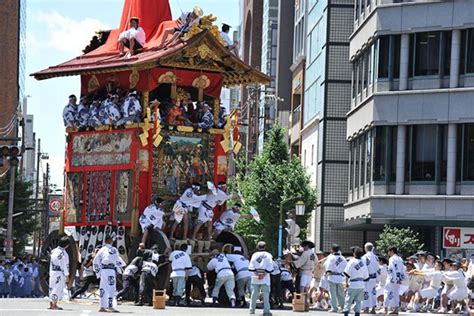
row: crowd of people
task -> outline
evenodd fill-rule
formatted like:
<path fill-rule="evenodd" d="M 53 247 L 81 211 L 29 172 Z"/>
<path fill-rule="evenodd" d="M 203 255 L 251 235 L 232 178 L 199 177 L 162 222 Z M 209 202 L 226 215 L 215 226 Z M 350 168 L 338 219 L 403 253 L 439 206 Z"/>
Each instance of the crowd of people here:
<path fill-rule="evenodd" d="M 0 260 L 0 298 L 23 298 L 42 297 L 44 296 L 40 288 L 39 279 L 40 275 L 39 266 L 37 259 L 30 256 L 27 256 L 23 258 L 15 258 L 12 260 Z"/>
<path fill-rule="evenodd" d="M 74 128 L 81 131 L 88 130 L 94 130 L 104 126 L 111 126 L 115 128 L 122 128 L 129 124 L 138 123 L 143 122 L 143 113 L 140 98 L 136 91 L 130 91 L 126 93 L 120 89 L 116 89 L 106 97 L 102 97 L 98 94 L 91 96 L 82 96 L 78 105 L 76 95 L 69 95 L 69 101 L 63 111 L 63 120 L 66 128 Z M 172 126 L 192 126 L 206 130 L 213 127 L 222 128 L 226 122 L 226 115 L 225 108 L 221 106 L 217 124 L 215 124 L 211 106 L 206 102 L 192 102 L 190 94 L 186 96 L 174 101 L 168 99 L 156 100 L 151 101 L 149 105 L 152 114 L 151 123 L 154 123 L 156 119 L 163 125 Z"/>
<path fill-rule="evenodd" d="M 369 313 L 397 314 L 401 311 L 449 313 L 468 313 L 473 293 L 474 256 L 469 260 L 460 261 L 449 259 L 441 260 L 432 254 L 421 251 L 403 260 L 398 254 L 397 247 L 392 246 L 387 249 L 388 258 L 377 256 L 372 243 L 366 243 L 363 249 L 355 246 L 350 249 L 352 256 L 344 257 L 338 245 L 333 245 L 330 254 L 314 250 L 314 244 L 309 241 L 302 242 L 299 248 L 285 254 L 283 258 L 274 259 L 271 254 L 265 251 L 266 245 L 263 241 L 257 243 L 257 248 L 250 257 L 244 256 L 241 248 L 227 244 L 221 249 L 212 250 L 205 272 L 191 259 L 192 247 L 190 242 L 176 243 L 173 252 L 159 253 L 157 244 L 147 250 L 144 243 L 140 244 L 135 258 L 127 265 L 119 258 L 117 250 L 112 246 L 113 236 L 106 236 L 106 245 L 97 250 L 86 263 L 91 272 L 83 279 L 87 285 L 89 275 L 95 275 L 95 282 L 100 284 L 100 311 L 116 311 L 116 301 L 131 296 L 137 306 L 152 305 L 152 292 L 155 287 L 156 277 L 164 264 L 171 263 L 171 279 L 168 289 L 169 303 L 176 306 L 185 305 L 205 304 L 206 297 L 212 298 L 212 304 L 228 304 L 232 307 L 248 307 L 251 315 L 255 313 L 256 304 L 259 299 L 263 301 L 264 315 L 271 315 L 270 308 L 283 307 L 283 302 L 290 302 L 295 293 L 303 294 L 306 309 L 326 310 L 347 315 L 353 310 L 356 314 Z M 55 309 L 66 285 L 68 270 L 68 261 L 64 243 L 60 242 L 58 247 L 51 255 L 50 286 L 51 308 Z M 116 294 L 116 277 L 122 273 L 123 289 Z"/>

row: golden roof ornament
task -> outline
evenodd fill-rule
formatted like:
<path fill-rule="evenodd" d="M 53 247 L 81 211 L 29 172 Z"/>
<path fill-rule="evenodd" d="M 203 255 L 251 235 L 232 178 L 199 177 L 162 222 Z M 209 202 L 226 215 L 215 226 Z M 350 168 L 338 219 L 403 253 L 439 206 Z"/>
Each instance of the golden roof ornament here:
<path fill-rule="evenodd" d="M 181 39 L 185 42 L 203 31 L 207 30 L 218 40 L 220 44 L 224 46 L 226 45 L 220 33 L 219 28 L 218 26 L 212 24 L 217 20 L 217 17 L 214 17 L 211 13 L 210 15 L 204 16 L 201 18 L 200 23 L 196 24 L 193 25 L 188 32 Z"/>

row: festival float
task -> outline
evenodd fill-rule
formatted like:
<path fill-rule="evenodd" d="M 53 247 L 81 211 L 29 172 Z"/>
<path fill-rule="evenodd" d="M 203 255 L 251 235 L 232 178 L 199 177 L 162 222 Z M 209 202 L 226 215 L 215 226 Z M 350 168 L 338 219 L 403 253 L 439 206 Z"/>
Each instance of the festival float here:
<path fill-rule="evenodd" d="M 225 117 L 220 117 L 220 94 L 223 87 L 270 83 L 270 78 L 245 63 L 227 49 L 212 15 L 204 15 L 174 46 L 159 48 L 165 30 L 178 26 L 177 21 L 172 19 L 168 0 L 125 0 L 120 27 L 100 34 L 102 38 L 94 38 L 85 54 L 63 63 L 32 74 L 38 80 L 67 76 L 81 76 L 81 97 L 104 96 L 114 91 L 135 91 L 142 107 L 142 116 L 140 122 L 126 124 L 120 127 L 104 126 L 82 129 L 66 128 L 65 194 L 60 229 L 49 234 L 41 249 L 42 287 L 48 289 L 49 254 L 65 231 L 73 232 L 68 249 L 71 274 L 75 275 L 78 265 L 98 246 L 103 244 L 105 234 L 116 233 L 116 246 L 126 263 L 133 258 L 142 236 L 138 218 L 155 194 L 167 200 L 167 210 L 171 211 L 173 204 L 187 186 L 194 182 L 200 183 L 226 181 L 230 162 L 241 147 L 238 128 L 238 111 L 234 110 Z M 214 128 L 202 129 L 193 124 L 170 125 L 157 120 L 167 103 L 187 99 L 212 105 Z M 249 253 L 241 237 L 233 232 L 223 232 L 212 241 L 191 241 L 193 262 L 205 271 L 211 250 L 220 249 L 228 243 L 241 247 L 245 255 Z M 132 56 L 120 57 L 116 38 L 127 28 L 131 16 L 140 18 L 140 25 L 146 33 L 146 41 L 142 49 Z M 164 253 L 176 244 L 187 240 L 169 240 L 166 234 L 171 222 L 165 219 L 164 231 L 155 231 L 147 237 L 147 248 L 158 243 L 160 253 Z M 166 288 L 169 280 L 170 264 L 161 267 L 157 276 L 157 289 Z M 214 209 L 215 219 L 223 211 L 224 207 Z"/>

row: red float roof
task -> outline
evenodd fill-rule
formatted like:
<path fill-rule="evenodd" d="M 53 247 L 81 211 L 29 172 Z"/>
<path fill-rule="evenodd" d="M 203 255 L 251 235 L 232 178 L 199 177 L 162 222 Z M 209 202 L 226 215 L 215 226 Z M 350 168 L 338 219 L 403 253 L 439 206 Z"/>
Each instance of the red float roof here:
<path fill-rule="evenodd" d="M 55 77 L 124 71 L 137 68 L 144 69 L 158 67 L 170 67 L 170 63 L 162 60 L 179 59 L 186 49 L 197 49 L 204 44 L 217 55 L 214 56 L 215 67 L 202 67 L 198 64 L 188 64 L 188 59 L 171 67 L 220 72 L 224 74 L 224 84 L 228 86 L 249 83 L 270 83 L 270 78 L 251 67 L 229 52 L 210 31 L 205 30 L 185 42 L 180 42 L 176 45 L 167 49 L 158 49 L 164 30 L 178 26 L 176 21 L 171 20 L 171 13 L 168 0 L 125 0 L 119 29 L 112 30 L 106 43 L 93 51 L 63 63 L 32 74 L 36 79 L 41 80 Z M 119 56 L 117 41 L 119 34 L 129 28 L 129 21 L 131 17 L 138 17 L 147 37 L 143 51 L 129 58 Z"/>

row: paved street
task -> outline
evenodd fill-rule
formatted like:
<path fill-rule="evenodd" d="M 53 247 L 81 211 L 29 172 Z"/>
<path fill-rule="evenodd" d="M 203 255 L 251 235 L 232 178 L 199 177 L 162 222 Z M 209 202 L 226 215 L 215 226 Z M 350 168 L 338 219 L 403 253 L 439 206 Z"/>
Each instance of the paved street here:
<path fill-rule="evenodd" d="M 47 299 L 0 299 L 0 316 L 12 316 L 27 315 L 32 316 L 53 315 L 57 316 L 62 315 L 77 315 L 81 316 L 100 315 L 104 315 L 104 313 L 97 313 L 97 307 L 98 302 L 95 300 L 83 300 L 75 302 L 64 302 L 59 305 L 65 309 L 61 311 L 52 311 L 47 309 L 48 303 Z M 188 308 L 186 307 L 168 307 L 164 310 L 155 310 L 150 307 L 136 307 L 129 303 L 125 303 L 118 306 L 118 310 L 123 314 L 146 315 L 157 313 L 161 313 L 165 315 L 208 316 L 217 315 L 221 316 L 225 313 L 232 313 L 232 315 L 249 315 L 247 309 L 213 308 L 205 307 L 207 308 L 195 307 Z M 272 311 L 273 315 L 296 315 L 289 307 L 285 310 L 276 310 Z M 310 311 L 309 315 L 336 315 L 330 313 L 317 311 Z M 424 314 L 405 313 L 401 315 L 422 315 Z M 258 309 L 256 315 L 262 315 L 262 311 Z"/>

